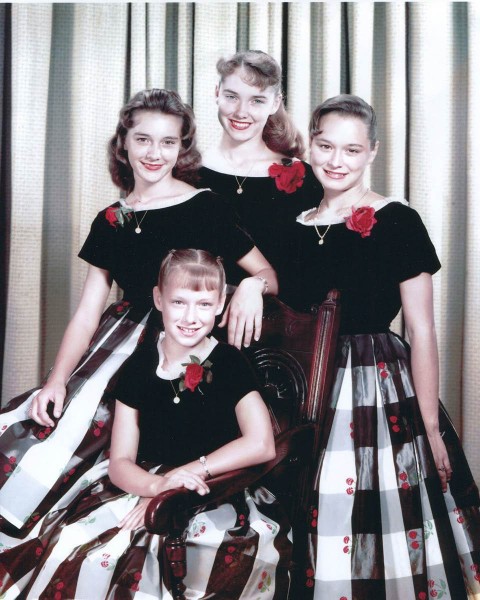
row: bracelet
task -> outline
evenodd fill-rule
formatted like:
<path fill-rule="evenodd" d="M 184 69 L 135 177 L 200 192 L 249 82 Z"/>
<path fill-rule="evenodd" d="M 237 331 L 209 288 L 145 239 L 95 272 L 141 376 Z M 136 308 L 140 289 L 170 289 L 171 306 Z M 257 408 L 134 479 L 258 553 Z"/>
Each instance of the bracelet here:
<path fill-rule="evenodd" d="M 262 292 L 262 296 L 263 295 L 267 293 L 269 288 L 269 284 L 267 280 L 264 277 L 257 275 L 256 274 L 255 278 L 258 279 L 263 282 L 264 287 Z"/>
<path fill-rule="evenodd" d="M 212 476 L 206 464 L 207 459 L 206 458 L 205 456 L 201 456 L 199 459 L 199 461 L 202 465 L 207 475 L 208 480 L 209 479 L 213 477 Z"/>

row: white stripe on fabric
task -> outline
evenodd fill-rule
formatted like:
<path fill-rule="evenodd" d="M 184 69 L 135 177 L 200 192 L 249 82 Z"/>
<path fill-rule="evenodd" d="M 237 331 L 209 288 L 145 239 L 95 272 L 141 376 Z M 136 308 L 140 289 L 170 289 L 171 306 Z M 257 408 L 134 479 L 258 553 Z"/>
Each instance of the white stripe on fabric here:
<path fill-rule="evenodd" d="M 146 317 L 129 336 L 105 361 L 98 370 L 88 380 L 67 408 L 56 429 L 45 441 L 29 449 L 13 473 L 3 487 L 1 496 L 0 511 L 15 527 L 21 527 L 25 521 L 35 510 L 64 470 L 89 428 L 104 390 L 109 380 L 135 348 L 137 341 L 146 321 Z M 28 495 L 23 492 L 29 490 Z"/>

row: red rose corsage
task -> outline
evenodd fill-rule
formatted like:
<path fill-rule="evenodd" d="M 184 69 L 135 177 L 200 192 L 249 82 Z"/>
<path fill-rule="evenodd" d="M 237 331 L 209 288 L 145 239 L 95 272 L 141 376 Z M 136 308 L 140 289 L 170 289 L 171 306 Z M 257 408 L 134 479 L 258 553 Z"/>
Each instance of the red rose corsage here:
<path fill-rule="evenodd" d="M 303 185 L 303 181 L 305 176 L 305 165 L 300 161 L 293 161 L 290 159 L 282 159 L 282 164 L 274 163 L 269 167 L 268 172 L 269 176 L 275 179 L 275 183 L 278 190 L 283 191 L 290 195 Z"/>
<path fill-rule="evenodd" d="M 202 364 L 197 356 L 192 355 L 190 356 L 191 362 L 181 364 L 186 367 L 185 372 L 180 375 L 179 392 L 181 392 L 187 389 L 193 392 L 204 379 L 207 384 L 211 382 L 213 377 L 210 369 L 213 364 L 207 360 Z"/>
<path fill-rule="evenodd" d="M 346 218 L 346 227 L 350 230 L 360 233 L 362 238 L 369 237 L 373 227 L 377 222 L 374 208 L 368 206 L 364 206 L 354 210 L 352 208 L 352 213 L 350 217 Z"/>
<path fill-rule="evenodd" d="M 105 216 L 108 222 L 112 227 L 117 228 L 117 226 L 124 226 L 124 224 L 132 219 L 133 209 L 123 204 L 122 203 L 119 207 L 111 206 L 106 209 Z"/>

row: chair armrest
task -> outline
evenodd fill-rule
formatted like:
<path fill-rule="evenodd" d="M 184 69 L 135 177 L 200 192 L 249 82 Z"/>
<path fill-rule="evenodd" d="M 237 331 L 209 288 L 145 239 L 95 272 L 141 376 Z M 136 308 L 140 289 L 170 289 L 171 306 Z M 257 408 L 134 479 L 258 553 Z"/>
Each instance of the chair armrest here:
<path fill-rule="evenodd" d="M 293 428 L 278 435 L 275 441 L 276 456 L 269 462 L 242 469 L 233 470 L 213 478 L 207 482 L 211 492 L 206 496 L 200 496 L 196 492 L 182 488 L 173 489 L 163 492 L 152 499 L 147 508 L 145 516 L 145 525 L 150 532 L 158 534 L 165 534 L 175 529 L 184 529 L 193 514 L 212 502 L 222 502 L 256 482 L 283 462 L 294 462 L 311 459 L 311 454 L 314 437 L 314 424 L 310 423 Z"/>

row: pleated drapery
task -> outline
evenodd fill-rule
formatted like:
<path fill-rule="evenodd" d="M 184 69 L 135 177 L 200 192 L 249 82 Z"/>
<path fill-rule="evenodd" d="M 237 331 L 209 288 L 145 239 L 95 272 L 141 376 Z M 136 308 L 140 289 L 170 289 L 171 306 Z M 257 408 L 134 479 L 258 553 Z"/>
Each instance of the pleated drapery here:
<path fill-rule="evenodd" d="M 476 310 L 480 293 L 480 209 L 476 194 L 480 184 L 480 171 L 476 165 L 480 142 L 480 9 L 476 2 L 275 2 L 241 3 L 229 2 L 100 4 L 22 4 L 0 5 L 2 111 L 0 129 L 2 135 L 0 188 L 2 195 L 2 257 L 5 268 L 4 311 L 3 402 L 38 383 L 51 365 L 66 324 L 78 302 L 87 266 L 76 257 L 96 212 L 119 197 L 107 172 L 106 145 L 115 128 L 119 109 L 130 95 L 146 86 L 176 89 L 185 100 L 192 103 L 197 116 L 199 147 L 205 149 L 220 136 L 214 99 L 217 59 L 238 49 L 256 48 L 271 53 L 283 65 L 286 106 L 300 129 L 306 133 L 310 112 L 321 100 L 341 92 L 357 93 L 375 106 L 379 123 L 380 150 L 370 176 L 371 186 L 381 194 L 407 198 L 423 217 L 444 267 L 434 278 L 436 319 L 441 361 L 441 395 L 461 435 L 476 476 L 480 480 L 480 442 L 477 432 L 480 422 L 476 408 L 480 377 L 476 358 L 480 349 L 480 328 Z M 401 318 L 394 325 L 401 329 Z"/>

